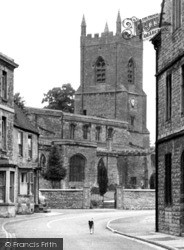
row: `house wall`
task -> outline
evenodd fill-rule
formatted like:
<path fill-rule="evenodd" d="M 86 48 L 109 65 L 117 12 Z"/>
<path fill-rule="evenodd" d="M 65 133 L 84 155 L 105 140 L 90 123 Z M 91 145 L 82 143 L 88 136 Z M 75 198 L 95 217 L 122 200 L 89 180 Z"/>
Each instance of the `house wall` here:
<path fill-rule="evenodd" d="M 18 167 L 18 175 L 16 181 L 16 187 L 17 191 L 16 200 L 16 212 L 19 214 L 33 213 L 34 211 L 34 205 L 38 203 L 38 173 L 33 169 L 37 168 L 38 164 L 38 135 L 33 133 L 24 131 L 18 128 L 14 128 L 14 140 L 13 138 L 14 146 L 14 150 L 13 161 Z M 33 175 L 34 189 L 32 194 L 28 194 L 27 191 L 25 194 L 21 194 L 20 192 L 21 178 L 21 173 L 25 173 L 28 174 L 26 182 L 26 186 L 30 177 L 29 178 L 29 173 L 33 173 Z M 22 132 L 23 134 L 23 153 L 22 157 L 19 153 L 18 144 L 18 132 Z M 28 135 L 32 135 L 32 158 L 29 157 L 28 152 Z"/>
<path fill-rule="evenodd" d="M 173 1 L 169 0 L 165 0 L 163 3 L 163 8 L 162 23 L 169 23 L 168 30 L 160 33 L 160 39 L 153 41 L 154 44 L 157 50 L 157 94 L 157 130 L 158 134 L 156 139 L 157 141 L 157 155 L 156 155 L 158 178 L 158 186 L 157 190 L 158 194 L 157 207 L 157 230 L 161 232 L 177 235 L 179 235 L 184 231 L 183 219 L 182 221 L 183 213 L 181 195 L 181 169 L 181 156 L 183 148 L 183 135 L 182 133 L 184 125 L 184 117 L 181 109 L 182 97 L 181 99 L 182 83 L 181 66 L 184 65 L 183 46 L 184 48 L 184 3 L 182 0 L 181 19 L 182 23 L 180 28 L 173 30 Z M 165 184 L 165 155 L 170 152 L 172 156 L 171 168 L 172 192 L 173 203 L 169 205 L 165 202 L 166 189 Z M 167 121 L 166 112 L 166 76 L 171 73 L 172 75 L 172 80 L 171 119 Z"/>

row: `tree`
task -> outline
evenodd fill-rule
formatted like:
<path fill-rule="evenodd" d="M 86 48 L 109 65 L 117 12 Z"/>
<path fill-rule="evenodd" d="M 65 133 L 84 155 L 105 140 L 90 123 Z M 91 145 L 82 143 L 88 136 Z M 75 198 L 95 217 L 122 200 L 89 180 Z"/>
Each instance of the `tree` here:
<path fill-rule="evenodd" d="M 55 188 L 55 183 L 60 181 L 65 178 L 66 174 L 66 170 L 63 166 L 63 162 L 61 158 L 59 149 L 57 145 L 53 145 L 49 154 L 48 165 L 44 178 L 45 176 L 45 179 L 50 180 L 52 183 L 52 188 Z"/>
<path fill-rule="evenodd" d="M 14 94 L 14 101 L 17 106 L 23 110 L 25 110 L 25 100 L 24 102 L 23 97 L 21 97 L 19 92 L 18 92 Z"/>
<path fill-rule="evenodd" d="M 98 165 L 98 179 L 99 191 L 100 195 L 103 196 L 103 203 L 104 201 L 104 194 L 107 192 L 108 182 L 107 170 L 104 164 L 104 162 L 102 158 L 101 158 Z"/>
<path fill-rule="evenodd" d="M 48 91 L 47 94 L 44 94 L 44 98 L 42 99 L 42 103 L 48 102 L 47 103 L 49 104 L 43 108 L 61 110 L 67 112 L 73 113 L 74 111 L 74 97 L 75 91 L 72 87 L 70 83 L 62 85 L 62 87 L 56 87 L 51 90 Z"/>

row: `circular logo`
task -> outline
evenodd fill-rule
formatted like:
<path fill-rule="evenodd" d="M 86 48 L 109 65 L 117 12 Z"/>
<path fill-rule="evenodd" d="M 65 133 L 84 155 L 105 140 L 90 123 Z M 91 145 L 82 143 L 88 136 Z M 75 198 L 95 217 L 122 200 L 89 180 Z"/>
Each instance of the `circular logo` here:
<path fill-rule="evenodd" d="M 10 242 L 6 242 L 5 245 L 5 247 L 11 247 L 11 243 Z"/>

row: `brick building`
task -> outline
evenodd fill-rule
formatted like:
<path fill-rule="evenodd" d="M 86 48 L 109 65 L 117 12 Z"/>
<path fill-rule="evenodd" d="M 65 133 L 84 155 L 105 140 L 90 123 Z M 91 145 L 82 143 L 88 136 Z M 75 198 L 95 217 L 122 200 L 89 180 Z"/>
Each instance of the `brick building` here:
<path fill-rule="evenodd" d="M 36 170 L 38 166 L 38 131 L 31 125 L 26 116 L 14 103 L 13 88 L 14 90 L 14 69 L 19 66 L 10 58 L 0 53 L 0 121 L 1 119 L 0 134 L 1 138 L 0 143 L 0 216 L 6 217 L 15 215 L 15 213 L 30 213 L 34 211 L 34 204 L 38 202 L 38 183 L 37 172 Z"/>
<path fill-rule="evenodd" d="M 165 0 L 162 4 L 161 18 L 160 23 L 161 30 L 152 40 L 156 50 L 156 161 L 157 199 L 156 214 L 156 231 L 178 235 L 184 235 L 184 135 L 183 131 L 184 125 L 184 59 L 184 0 Z M 165 24 L 167 24 L 168 30 L 163 29 Z"/>
<path fill-rule="evenodd" d="M 62 187 L 71 188 L 78 188 L 86 186 L 97 186 L 97 181 L 98 163 L 102 158 L 108 171 L 109 185 L 121 185 L 127 188 L 149 187 L 149 181 L 150 177 L 153 172 L 150 161 L 149 140 L 149 132 L 146 126 L 146 95 L 143 90 L 142 86 L 143 42 L 138 36 L 126 41 L 121 34 L 121 20 L 120 13 L 118 13 L 115 36 L 109 30 L 107 24 L 104 31 L 101 35 L 95 34 L 93 38 L 91 34 L 86 34 L 86 23 L 83 16 L 81 27 L 81 83 L 75 95 L 75 113 L 71 114 L 60 111 L 42 109 L 28 108 L 28 115 L 33 124 L 39 129 L 40 137 L 39 141 L 40 161 L 40 165 L 43 171 L 47 166 L 48 154 L 53 143 L 59 145 L 64 162 L 64 166 L 67 171 L 67 175 L 65 179 L 62 183 Z M 40 188 L 51 187 L 49 183 L 40 177 Z"/>

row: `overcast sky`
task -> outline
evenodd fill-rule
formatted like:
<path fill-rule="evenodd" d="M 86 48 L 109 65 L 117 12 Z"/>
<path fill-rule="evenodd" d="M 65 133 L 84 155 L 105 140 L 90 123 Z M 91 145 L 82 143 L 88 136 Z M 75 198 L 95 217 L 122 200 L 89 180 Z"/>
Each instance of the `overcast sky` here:
<path fill-rule="evenodd" d="M 71 83 L 74 89 L 77 89 L 80 83 L 80 27 L 83 14 L 85 15 L 87 26 L 87 33 L 100 33 L 104 31 L 105 23 L 108 22 L 109 30 L 115 33 L 117 13 L 119 9 L 122 19 L 134 16 L 138 18 L 142 18 L 153 14 L 160 13 L 161 7 L 161 0 L 148 1 L 144 0 L 115 0 L 111 1 L 103 0 L 66 0 L 0 0 L 1 11 L 0 18 L 1 28 L 0 51 L 13 59 L 19 64 L 19 68 L 15 70 L 15 92 L 19 92 L 26 102 L 26 106 L 43 107 L 41 103 L 43 96 L 48 90 L 66 83 Z M 155 139 L 155 54 L 152 43 L 148 41 L 144 41 L 144 79 L 143 83 L 144 89 L 147 95 L 147 122 L 148 128 L 151 134 L 151 142 L 154 143 Z"/>

